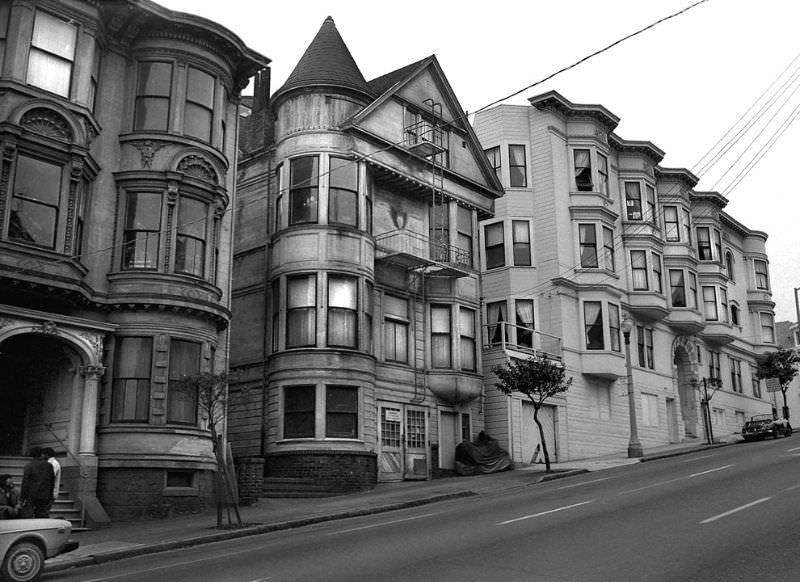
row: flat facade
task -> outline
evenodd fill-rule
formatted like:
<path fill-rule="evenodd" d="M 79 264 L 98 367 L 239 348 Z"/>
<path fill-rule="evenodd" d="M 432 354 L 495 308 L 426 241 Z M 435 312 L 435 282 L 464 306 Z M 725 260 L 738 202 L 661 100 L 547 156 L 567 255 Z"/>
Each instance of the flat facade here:
<path fill-rule="evenodd" d="M 495 389 L 492 367 L 512 357 L 544 356 L 561 360 L 574 380 L 570 390 L 544 410 L 551 457 L 563 461 L 619 452 L 626 449 L 630 435 L 623 320 L 631 322 L 630 347 L 638 432 L 645 451 L 649 447 L 706 438 L 702 409 L 704 379 L 718 378 L 722 384 L 718 390 L 708 389 L 713 436 L 719 438 L 740 430 L 746 416 L 770 411 L 770 399 L 755 375 L 756 358 L 777 347 L 764 233 L 747 228 L 724 211 L 727 200 L 717 193 L 696 191 L 697 178 L 686 170 L 660 167 L 663 152 L 650 142 L 624 140 L 613 132 L 620 119 L 600 105 L 573 104 L 554 91 L 530 99 L 530 106 L 499 106 L 476 115 L 475 130 L 506 192 L 495 204 L 495 217 L 481 222 L 484 363 L 487 431 L 509 448 L 516 462 L 537 461 L 538 436 L 528 427 L 532 411 L 522 399 L 505 397 Z"/>
<path fill-rule="evenodd" d="M 0 147 L 0 393 L 6 405 L 0 410 L 0 467 L 8 468 L 34 445 L 53 447 L 63 467 L 63 488 L 94 522 L 192 512 L 211 502 L 210 479 L 214 463 L 210 437 L 194 396 L 179 389 L 177 382 L 184 375 L 227 368 L 232 226 L 239 93 L 249 79 L 270 60 L 249 50 L 234 34 L 210 21 L 165 9 L 149 1 L 14 0 L 0 2 Z"/>
<path fill-rule="evenodd" d="M 310 481 L 338 489 L 359 489 L 380 481 L 428 478 L 438 470 L 453 469 L 455 445 L 482 429 L 482 369 L 479 341 L 481 296 L 478 263 L 478 222 L 491 216 L 493 200 L 503 193 L 435 57 L 430 57 L 366 83 L 329 17 L 284 86 L 270 98 L 264 78 L 248 111 L 239 171 L 240 212 L 236 230 L 233 303 L 232 366 L 239 380 L 233 387 L 228 433 L 239 462 L 264 463 L 265 476 Z"/>

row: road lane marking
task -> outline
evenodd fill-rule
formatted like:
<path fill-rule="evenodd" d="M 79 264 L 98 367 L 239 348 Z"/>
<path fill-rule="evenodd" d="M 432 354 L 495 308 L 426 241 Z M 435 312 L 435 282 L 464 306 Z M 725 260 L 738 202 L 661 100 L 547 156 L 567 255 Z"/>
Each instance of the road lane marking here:
<path fill-rule="evenodd" d="M 688 463 L 693 462 L 704 459 L 710 458 L 716 455 L 703 455 L 705 456 L 696 457 L 686 460 L 681 461 L 681 463 Z"/>
<path fill-rule="evenodd" d="M 783 490 L 782 491 L 782 492 L 786 492 L 794 490 L 800 488 L 800 484 L 795 484 L 797 485 L 791 486 Z"/>
<path fill-rule="evenodd" d="M 587 501 L 582 502 L 545 511 L 501 522 L 495 525 L 505 525 L 516 522 L 533 518 L 538 517 L 557 512 L 577 507 L 584 505 L 589 504 L 596 500 L 592 499 Z"/>
<path fill-rule="evenodd" d="M 559 487 L 555 490 L 560 490 L 573 488 L 578 487 L 585 485 L 599 482 L 611 479 L 611 477 L 603 477 L 605 478 L 600 478 L 575 484 Z"/>
<path fill-rule="evenodd" d="M 407 518 L 381 522 L 382 523 L 373 524 L 327 533 L 324 535 L 336 535 L 346 533 L 378 527 L 419 519 L 435 515 L 438 513 L 429 513 L 421 515 Z"/>
<path fill-rule="evenodd" d="M 787 449 L 787 452 L 792 452 L 799 451 L 800 449 L 800 447 L 793 447 L 795 448 Z"/>
<path fill-rule="evenodd" d="M 735 466 L 732 464 L 731 464 L 723 466 L 707 470 L 702 472 L 696 473 L 689 475 L 689 478 L 691 478 L 704 475 L 715 472 L 723 470 Z"/>
<path fill-rule="evenodd" d="M 700 522 L 700 524 L 706 524 L 726 517 L 741 511 L 762 503 L 770 500 L 774 497 L 765 497 L 754 501 L 717 515 L 706 519 Z"/>

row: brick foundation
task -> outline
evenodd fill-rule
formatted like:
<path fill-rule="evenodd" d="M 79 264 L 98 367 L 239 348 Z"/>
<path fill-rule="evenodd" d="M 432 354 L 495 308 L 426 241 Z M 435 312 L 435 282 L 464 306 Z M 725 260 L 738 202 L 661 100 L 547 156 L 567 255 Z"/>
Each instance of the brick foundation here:
<path fill-rule="evenodd" d="M 249 505 L 257 501 L 261 491 L 263 483 L 265 460 L 262 458 L 247 457 L 235 459 L 236 470 L 240 505 Z"/>
<path fill-rule="evenodd" d="M 308 450 L 304 451 L 290 451 L 274 453 L 266 455 L 265 477 L 313 479 L 315 484 L 327 487 L 332 490 L 349 491 L 371 489 L 377 482 L 377 455 L 373 452 L 335 451 L 326 450 Z"/>

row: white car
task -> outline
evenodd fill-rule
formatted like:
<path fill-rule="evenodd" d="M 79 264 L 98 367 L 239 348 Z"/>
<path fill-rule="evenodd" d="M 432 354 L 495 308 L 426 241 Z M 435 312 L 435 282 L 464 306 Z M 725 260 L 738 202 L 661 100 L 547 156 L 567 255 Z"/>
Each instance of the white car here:
<path fill-rule="evenodd" d="M 68 539 L 72 529 L 71 522 L 60 519 L 22 519 L 0 520 L 0 555 L 2 566 L 0 570 L 0 580 L 7 582 L 29 582 L 37 579 L 41 573 L 45 559 L 50 558 L 77 549 L 79 543 Z"/>

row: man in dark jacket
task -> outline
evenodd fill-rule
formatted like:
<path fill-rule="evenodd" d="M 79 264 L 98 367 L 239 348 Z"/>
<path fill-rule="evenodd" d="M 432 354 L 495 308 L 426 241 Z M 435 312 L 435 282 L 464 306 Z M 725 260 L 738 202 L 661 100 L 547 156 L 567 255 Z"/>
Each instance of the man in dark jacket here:
<path fill-rule="evenodd" d="M 20 494 L 20 499 L 25 517 L 48 518 L 51 505 L 53 501 L 54 475 L 53 468 L 43 455 L 40 447 L 33 447 L 31 451 L 32 460 L 25 464 Z"/>
<path fill-rule="evenodd" d="M 15 487 L 12 475 L 0 475 L 0 519 L 12 519 L 18 517 L 19 505 L 19 494 Z"/>

